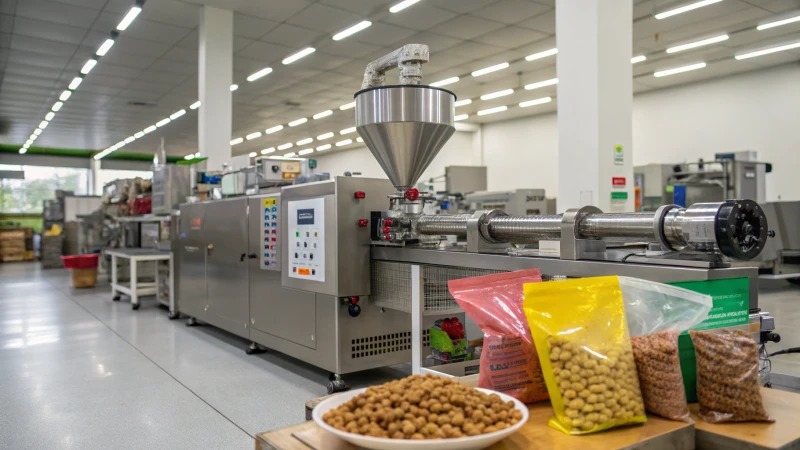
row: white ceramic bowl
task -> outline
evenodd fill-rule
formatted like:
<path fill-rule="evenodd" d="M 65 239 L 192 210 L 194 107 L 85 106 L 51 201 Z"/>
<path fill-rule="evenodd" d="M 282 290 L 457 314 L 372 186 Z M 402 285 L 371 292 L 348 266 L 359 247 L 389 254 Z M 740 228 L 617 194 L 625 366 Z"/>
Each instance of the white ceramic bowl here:
<path fill-rule="evenodd" d="M 360 447 L 376 450 L 404 450 L 408 449 L 421 450 L 472 450 L 483 449 L 514 433 L 527 422 L 529 415 L 528 408 L 520 401 L 502 393 L 486 389 L 475 388 L 487 394 L 497 394 L 504 402 L 513 401 L 516 409 L 522 413 L 522 419 L 516 424 L 508 428 L 491 433 L 468 437 L 432 440 L 404 440 L 370 437 L 338 430 L 328 425 L 322 418 L 325 413 L 345 403 L 354 397 L 366 391 L 366 387 L 342 393 L 320 402 L 313 410 L 312 416 L 314 421 L 323 429 L 341 439 Z"/>

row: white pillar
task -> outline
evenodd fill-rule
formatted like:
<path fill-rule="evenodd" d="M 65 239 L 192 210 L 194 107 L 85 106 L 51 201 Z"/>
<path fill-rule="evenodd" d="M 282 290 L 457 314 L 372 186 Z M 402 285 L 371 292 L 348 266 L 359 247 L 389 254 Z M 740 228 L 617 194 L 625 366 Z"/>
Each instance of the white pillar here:
<path fill-rule="evenodd" d="M 103 195 L 102 189 L 103 187 L 100 178 L 99 173 L 101 169 L 101 161 L 92 158 L 90 161 L 90 167 L 89 186 L 90 188 L 89 195 Z"/>
<path fill-rule="evenodd" d="M 230 163 L 231 158 L 232 110 L 232 101 L 230 89 L 232 82 L 233 54 L 233 12 L 204 5 L 200 12 L 199 37 L 199 99 L 201 103 L 198 116 L 198 149 L 202 156 L 208 157 L 205 170 L 221 170 L 225 163 Z"/>
<path fill-rule="evenodd" d="M 632 128 L 632 71 L 630 62 L 632 51 L 632 0 L 556 0 L 556 23 L 558 94 L 559 180 L 557 202 L 559 211 L 591 204 L 607 212 L 633 211 Z M 620 183 L 624 177 L 625 186 L 614 188 L 613 181 Z"/>

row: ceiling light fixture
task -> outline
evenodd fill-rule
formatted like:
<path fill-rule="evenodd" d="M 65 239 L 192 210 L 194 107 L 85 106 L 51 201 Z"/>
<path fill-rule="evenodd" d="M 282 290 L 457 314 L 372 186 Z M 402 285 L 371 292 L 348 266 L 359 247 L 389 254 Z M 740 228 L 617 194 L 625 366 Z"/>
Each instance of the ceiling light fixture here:
<path fill-rule="evenodd" d="M 270 67 L 266 67 L 266 68 L 260 70 L 252 74 L 245 79 L 249 82 L 252 82 L 257 80 L 271 73 L 274 70 Z"/>
<path fill-rule="evenodd" d="M 246 138 L 248 141 L 254 139 L 258 138 L 262 136 L 262 134 L 259 130 L 258 132 L 256 132 L 246 135 Z"/>
<path fill-rule="evenodd" d="M 117 26 L 116 30 L 122 31 L 126 30 L 136 17 L 138 16 L 142 9 L 138 6 L 131 7 L 131 9 Z"/>
<path fill-rule="evenodd" d="M 25 143 L 25 145 L 30 146 L 34 141 L 30 139 L 28 139 Z"/>
<path fill-rule="evenodd" d="M 157 128 L 157 126 L 156 125 L 153 125 L 149 126 L 142 131 L 146 134 L 147 134 L 151 132 L 156 130 Z"/>
<path fill-rule="evenodd" d="M 171 119 L 167 118 L 164 119 L 156 123 L 156 127 L 161 127 L 171 122 Z"/>
<path fill-rule="evenodd" d="M 33 134 L 37 136 L 41 134 L 43 130 L 40 128 L 36 128 L 33 132 Z"/>
<path fill-rule="evenodd" d="M 132 136 L 128 136 L 123 142 L 127 144 L 133 142 L 136 138 Z"/>
<path fill-rule="evenodd" d="M 80 72 L 85 75 L 89 73 L 95 66 L 97 64 L 97 60 L 95 59 L 91 59 L 85 63 Z"/>
<path fill-rule="evenodd" d="M 344 135 L 355 132 L 356 130 L 355 126 L 341 130 L 339 134 Z"/>
<path fill-rule="evenodd" d="M 308 47 L 304 49 L 283 59 L 282 62 L 283 65 L 287 65 L 292 63 L 310 54 L 315 52 L 316 49 L 312 47 Z"/>
<path fill-rule="evenodd" d="M 499 106 L 501 107 L 497 107 L 478 111 L 477 115 L 482 116 L 492 114 L 505 111 L 508 109 L 507 106 Z"/>
<path fill-rule="evenodd" d="M 230 91 L 232 92 L 237 90 L 239 87 L 239 85 L 237 84 L 232 84 L 230 87 Z"/>
<path fill-rule="evenodd" d="M 247 155 L 252 158 L 253 158 L 257 156 L 257 153 L 255 152 L 251 152 Z"/>
<path fill-rule="evenodd" d="M 50 121 L 54 118 L 55 114 L 55 113 L 51 111 L 52 112 L 48 112 L 45 117 L 45 120 Z"/>
<path fill-rule="evenodd" d="M 467 119 L 470 116 L 467 114 L 462 114 L 454 117 L 454 121 L 459 121 Z"/>
<path fill-rule="evenodd" d="M 201 105 L 201 101 L 196 101 L 196 102 L 190 105 L 190 109 L 193 110 L 194 110 L 200 107 Z"/>
<path fill-rule="evenodd" d="M 304 155 L 309 154 L 314 152 L 314 149 L 310 148 L 302 150 L 301 150 L 297 153 L 300 155 Z"/>
<path fill-rule="evenodd" d="M 80 85 L 83 79 L 82 77 L 75 77 L 70 83 L 68 87 L 69 89 L 74 90 Z"/>
<path fill-rule="evenodd" d="M 338 108 L 341 110 L 346 110 L 355 107 L 355 101 L 350 103 L 342 105 Z"/>
<path fill-rule="evenodd" d="M 230 141 L 230 145 L 232 146 L 237 145 L 243 142 L 244 139 L 240 137 L 239 137 Z"/>
<path fill-rule="evenodd" d="M 327 150 L 331 148 L 333 146 L 330 144 L 326 144 L 321 146 L 316 147 L 317 152 Z"/>
<path fill-rule="evenodd" d="M 706 63 L 702 62 L 703 63 L 699 63 L 666 70 L 655 72 L 654 75 L 656 77 L 661 77 L 689 71 L 700 69 L 706 67 Z"/>
<path fill-rule="evenodd" d="M 353 142 L 351 139 L 347 139 L 347 140 L 340 141 L 335 143 L 336 146 L 339 147 L 351 144 Z"/>
<path fill-rule="evenodd" d="M 634 64 L 645 61 L 647 59 L 646 56 L 643 55 L 639 55 L 632 58 L 631 59 L 631 63 Z"/>
<path fill-rule="evenodd" d="M 665 51 L 668 53 L 674 53 L 689 49 L 711 44 L 724 41 L 729 39 L 729 35 L 725 34 L 702 40 L 698 41 L 677 46 L 669 48 Z"/>
<path fill-rule="evenodd" d="M 359 137 L 357 139 L 356 137 L 356 142 L 363 143 L 363 141 L 364 143 L 363 138 Z"/>
<path fill-rule="evenodd" d="M 284 128 L 283 125 L 279 125 L 272 127 L 265 130 L 266 134 L 271 134 L 281 130 Z"/>
<path fill-rule="evenodd" d="M 757 26 L 757 30 L 760 31 L 767 29 L 776 27 L 800 21 L 800 16 L 796 16 L 794 17 L 764 24 Z"/>
<path fill-rule="evenodd" d="M 190 160 L 194 159 L 195 155 L 193 154 L 189 154 L 185 156 L 184 157 L 185 160 Z"/>
<path fill-rule="evenodd" d="M 284 155 L 283 154 L 284 158 L 292 158 L 298 156 L 295 154 L 297 153 L 291 152 Z"/>
<path fill-rule="evenodd" d="M 539 82 L 529 84 L 524 86 L 525 90 L 532 90 L 548 86 L 554 85 L 558 83 L 558 79 L 557 78 L 553 78 L 553 79 L 546 80 Z"/>
<path fill-rule="evenodd" d="M 332 38 L 335 42 L 343 39 L 356 33 L 367 28 L 372 25 L 372 22 L 365 20 L 339 33 L 335 34 Z"/>
<path fill-rule="evenodd" d="M 62 107 L 64 102 L 58 101 L 56 102 L 55 102 L 51 109 L 53 110 L 51 111 L 58 112 Z"/>
<path fill-rule="evenodd" d="M 519 103 L 519 106 L 523 108 L 538 105 L 548 103 L 552 101 L 551 97 L 543 97 L 545 98 L 533 99 L 535 100 L 526 101 Z"/>
<path fill-rule="evenodd" d="M 401 11 L 420 1 L 418 0 L 405 0 L 400 2 L 389 8 L 390 13 L 396 13 Z"/>
<path fill-rule="evenodd" d="M 548 50 L 529 55 L 524 58 L 528 61 L 531 61 L 543 58 L 550 56 L 555 55 L 559 52 L 557 48 L 553 48 L 553 49 Z"/>
<path fill-rule="evenodd" d="M 293 121 L 288 124 L 290 127 L 294 127 L 302 124 L 307 122 L 308 119 L 306 118 L 302 118 Z"/>
<path fill-rule="evenodd" d="M 296 142 L 296 145 L 300 146 L 303 145 L 313 142 L 313 138 L 312 138 L 308 137 L 310 138 L 305 138 L 300 140 Z"/>
<path fill-rule="evenodd" d="M 25 154 L 27 152 L 27 148 L 23 147 L 18 150 L 19 154 Z"/>
<path fill-rule="evenodd" d="M 169 116 L 172 121 L 186 114 L 186 110 L 185 109 L 181 109 L 181 110 L 176 112 Z"/>
<path fill-rule="evenodd" d="M 275 152 L 275 148 L 273 147 L 269 147 L 271 148 L 266 148 L 261 150 L 260 152 L 263 156 L 264 155 Z"/>
<path fill-rule="evenodd" d="M 500 97 L 510 95 L 515 91 L 512 89 L 508 89 L 500 91 L 499 91 L 487 94 L 480 96 L 481 100 L 489 100 Z"/>
<path fill-rule="evenodd" d="M 334 133 L 332 132 L 328 132 L 317 136 L 316 140 L 324 140 L 330 138 L 334 136 Z"/>
<path fill-rule="evenodd" d="M 657 14 L 654 16 L 657 20 L 661 20 L 672 16 L 686 12 L 716 3 L 723 1 L 721 0 L 705 0 L 693 3 L 674 9 Z"/>
<path fill-rule="evenodd" d="M 471 104 L 473 100 L 469 99 L 464 99 L 466 100 L 456 101 L 454 104 L 455 107 L 458 107 Z"/>
<path fill-rule="evenodd" d="M 65 90 L 60 94 L 59 99 L 61 101 L 66 101 L 71 96 L 72 92 L 69 90 Z"/>
<path fill-rule="evenodd" d="M 49 124 L 49 122 L 45 120 L 45 121 L 40 122 L 39 127 L 41 129 L 45 129 Z"/>
<path fill-rule="evenodd" d="M 428 85 L 434 87 L 439 87 L 451 84 L 458 82 L 460 78 L 456 76 L 457 77 L 452 77 L 448 78 L 432 83 Z"/>
<path fill-rule="evenodd" d="M 752 52 L 740 55 L 736 55 L 735 58 L 737 60 L 741 60 L 755 57 L 773 53 L 787 50 L 794 49 L 800 47 L 800 42 L 790 44 Z"/>
<path fill-rule="evenodd" d="M 38 135 L 34 134 L 32 134 L 31 136 L 30 134 L 29 140 L 34 141 L 38 138 Z"/>
<path fill-rule="evenodd" d="M 278 150 L 285 150 L 290 148 L 294 146 L 293 145 L 292 143 L 286 143 L 277 147 Z"/>
<path fill-rule="evenodd" d="M 112 39 L 107 39 L 98 49 L 96 53 L 97 56 L 104 56 L 108 51 L 114 44 L 115 41 Z"/>
<path fill-rule="evenodd" d="M 478 70 L 471 73 L 472 76 L 475 77 L 481 76 L 489 73 L 497 71 L 502 70 L 509 67 L 509 62 L 505 62 L 500 64 L 495 65 Z"/>
<path fill-rule="evenodd" d="M 313 119 L 317 120 L 331 115 L 333 114 L 333 111 L 331 110 L 327 110 L 313 115 Z"/>
<path fill-rule="evenodd" d="M 135 132 L 134 136 L 137 140 L 138 139 L 144 136 L 146 134 L 142 131 L 140 131 L 136 133 Z"/>

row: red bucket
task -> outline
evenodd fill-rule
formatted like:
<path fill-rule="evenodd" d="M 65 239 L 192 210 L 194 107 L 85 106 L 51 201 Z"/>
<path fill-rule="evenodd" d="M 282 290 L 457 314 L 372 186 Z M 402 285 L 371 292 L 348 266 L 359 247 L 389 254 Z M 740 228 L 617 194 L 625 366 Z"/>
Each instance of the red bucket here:
<path fill-rule="evenodd" d="M 71 269 L 81 269 L 98 268 L 98 254 L 85 254 L 83 255 L 61 256 L 64 268 Z"/>

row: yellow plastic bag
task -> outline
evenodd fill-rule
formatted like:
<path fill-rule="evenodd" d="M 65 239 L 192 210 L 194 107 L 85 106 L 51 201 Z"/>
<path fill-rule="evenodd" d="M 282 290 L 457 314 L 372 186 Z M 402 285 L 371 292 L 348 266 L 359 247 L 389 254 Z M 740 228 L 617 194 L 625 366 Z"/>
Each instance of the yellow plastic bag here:
<path fill-rule="evenodd" d="M 626 322 L 622 293 L 617 277 L 599 277 L 524 284 L 525 295 L 524 307 L 537 351 L 555 415 L 549 421 L 549 426 L 569 434 L 582 434 L 596 432 L 617 426 L 645 422 L 646 417 Z"/>

